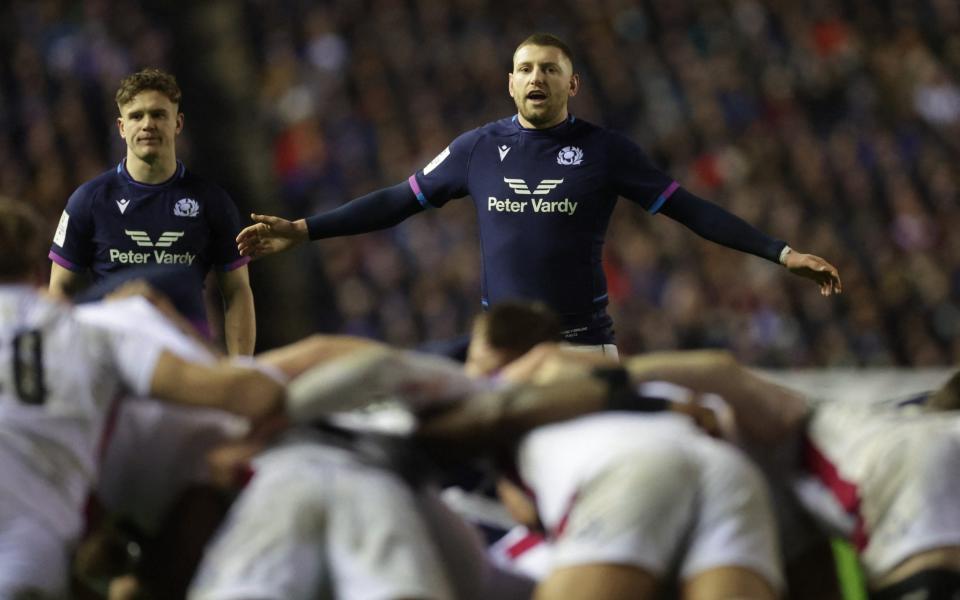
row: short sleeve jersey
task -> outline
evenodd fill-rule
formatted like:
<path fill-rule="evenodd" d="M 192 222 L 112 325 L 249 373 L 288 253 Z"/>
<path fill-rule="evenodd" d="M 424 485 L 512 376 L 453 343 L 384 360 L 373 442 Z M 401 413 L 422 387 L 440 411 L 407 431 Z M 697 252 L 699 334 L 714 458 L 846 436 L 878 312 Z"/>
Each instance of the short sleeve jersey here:
<path fill-rule="evenodd" d="M 84 500 L 97 471 L 97 458 L 109 411 L 121 392 L 147 394 L 154 369 L 164 346 L 141 332 L 146 326 L 144 318 L 137 321 L 138 330 L 110 331 L 81 321 L 76 312 L 63 304 L 45 299 L 29 287 L 0 286 L 0 462 L 5 476 L 0 479 L 0 501 L 28 509 L 64 537 L 77 535 Z M 132 298 L 112 303 L 110 309 L 115 319 L 123 319 L 124 305 L 146 304 L 146 300 Z"/>
<path fill-rule="evenodd" d="M 127 171 L 122 161 L 117 167 L 80 186 L 69 199 L 58 226 L 49 255 L 51 260 L 72 271 L 91 270 L 94 282 L 127 267 L 159 264 L 180 266 L 192 273 L 199 285 L 212 266 L 225 272 L 245 265 L 250 259 L 240 257 L 234 239 L 241 229 L 238 211 L 229 196 L 219 187 L 194 175 L 178 162 L 175 174 L 166 182 L 154 185 L 136 182 Z"/>
<path fill-rule="evenodd" d="M 512 299 L 541 300 L 563 315 L 586 315 L 603 309 L 607 303 L 606 282 L 602 267 L 602 249 L 609 218 L 619 195 L 637 203 L 651 213 L 656 213 L 679 185 L 656 168 L 636 144 L 619 134 L 570 116 L 564 123 L 544 130 L 522 128 L 516 117 L 499 120 L 459 136 L 429 164 L 409 178 L 409 184 L 423 207 L 439 207 L 451 199 L 471 195 L 477 212 L 482 256 L 482 288 L 484 305 Z"/>

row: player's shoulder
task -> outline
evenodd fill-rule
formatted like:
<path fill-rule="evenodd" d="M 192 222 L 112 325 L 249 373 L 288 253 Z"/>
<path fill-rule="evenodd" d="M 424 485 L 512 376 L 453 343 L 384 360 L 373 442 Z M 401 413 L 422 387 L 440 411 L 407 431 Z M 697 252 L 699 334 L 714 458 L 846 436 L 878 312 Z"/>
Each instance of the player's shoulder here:
<path fill-rule="evenodd" d="M 612 128 L 600 126 L 583 120 L 578 120 L 581 130 L 581 135 L 593 137 L 605 145 L 616 148 L 633 147 L 639 147 L 628 135 L 621 131 Z"/>
<path fill-rule="evenodd" d="M 205 176 L 197 173 L 188 168 L 184 168 L 183 175 L 180 182 L 181 185 L 205 196 L 205 199 L 214 200 L 229 200 L 230 196 L 219 184 Z"/>
<path fill-rule="evenodd" d="M 88 204 L 104 194 L 105 192 L 122 184 L 122 181 L 115 168 L 113 168 L 102 173 L 78 186 L 71 196 L 69 203 L 75 207 L 79 205 Z"/>
<path fill-rule="evenodd" d="M 517 135 L 519 128 L 516 123 L 515 117 L 506 117 L 495 121 L 489 122 L 479 127 L 475 130 L 478 135 L 489 137 L 501 137 Z"/>

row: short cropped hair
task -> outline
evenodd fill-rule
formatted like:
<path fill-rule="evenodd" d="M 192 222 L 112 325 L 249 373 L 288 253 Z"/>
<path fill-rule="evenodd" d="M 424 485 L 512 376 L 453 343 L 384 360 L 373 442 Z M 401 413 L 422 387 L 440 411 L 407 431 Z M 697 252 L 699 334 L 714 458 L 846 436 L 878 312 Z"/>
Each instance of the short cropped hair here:
<path fill-rule="evenodd" d="M 512 301 L 495 304 L 490 310 L 479 317 L 478 322 L 483 327 L 487 342 L 492 348 L 515 357 L 521 356 L 538 344 L 543 342 L 560 341 L 562 337 L 562 327 L 560 317 L 551 309 L 541 302 L 525 302 Z"/>
<path fill-rule="evenodd" d="M 49 242 L 46 222 L 34 209 L 25 203 L 0 196 L 0 280 L 10 282 L 22 281 L 36 272 L 42 265 L 45 258 L 45 250 Z"/>
<path fill-rule="evenodd" d="M 558 37 L 549 33 L 534 33 L 522 41 L 515 49 L 514 56 L 519 49 L 528 45 L 545 46 L 554 47 L 560 50 L 573 66 L 573 54 L 568 45 Z"/>
<path fill-rule="evenodd" d="M 165 95 L 172 103 L 180 105 L 182 94 L 174 75 L 155 68 L 148 68 L 128 76 L 121 80 L 115 99 L 119 108 L 132 101 L 135 96 L 145 91 L 155 91 Z"/>

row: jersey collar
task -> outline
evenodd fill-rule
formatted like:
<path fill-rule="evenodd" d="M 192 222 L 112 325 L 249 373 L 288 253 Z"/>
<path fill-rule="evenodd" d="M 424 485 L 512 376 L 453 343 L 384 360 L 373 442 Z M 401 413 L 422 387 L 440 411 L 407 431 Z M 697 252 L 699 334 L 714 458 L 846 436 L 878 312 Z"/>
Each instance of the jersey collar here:
<path fill-rule="evenodd" d="M 177 159 L 177 167 L 173 175 L 165 181 L 160 183 L 154 184 L 144 183 L 136 181 L 129 173 L 125 165 L 126 160 L 124 157 L 118 164 L 116 168 L 117 174 L 121 176 L 127 183 L 144 188 L 154 189 L 163 187 L 183 177 L 185 173 L 185 167 L 181 161 Z"/>
<path fill-rule="evenodd" d="M 566 120 L 552 127 L 544 129 L 530 128 L 524 127 L 519 121 L 518 115 L 512 115 L 511 121 L 519 131 L 530 134 L 537 134 L 552 135 L 566 132 L 573 124 L 576 120 L 576 118 L 573 114 L 569 114 Z"/>

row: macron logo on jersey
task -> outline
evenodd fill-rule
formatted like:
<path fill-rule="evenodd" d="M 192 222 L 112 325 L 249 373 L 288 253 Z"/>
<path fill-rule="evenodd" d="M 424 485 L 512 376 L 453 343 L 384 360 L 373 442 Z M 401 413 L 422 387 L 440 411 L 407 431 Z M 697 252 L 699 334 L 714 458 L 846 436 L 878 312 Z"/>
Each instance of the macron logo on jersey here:
<path fill-rule="evenodd" d="M 118 208 L 123 215 L 129 204 L 129 199 L 123 198 L 116 201 Z"/>
<path fill-rule="evenodd" d="M 571 215 L 575 213 L 578 203 L 565 198 L 561 200 L 549 200 L 543 197 L 538 198 L 535 196 L 546 196 L 563 183 L 564 179 L 545 179 L 540 181 L 532 191 L 525 180 L 520 178 L 503 178 L 505 182 L 515 194 L 522 196 L 530 196 L 530 200 L 499 199 L 493 196 L 488 197 L 488 212 L 524 213 L 529 205 L 533 213 L 557 213 Z"/>
<path fill-rule="evenodd" d="M 498 150 L 501 162 L 503 161 L 511 149 L 512 148 L 506 145 L 499 145 Z"/>

